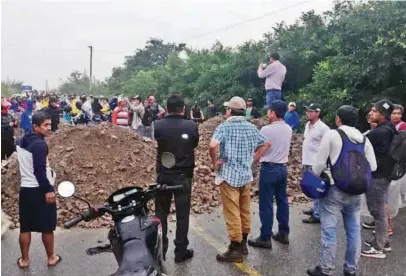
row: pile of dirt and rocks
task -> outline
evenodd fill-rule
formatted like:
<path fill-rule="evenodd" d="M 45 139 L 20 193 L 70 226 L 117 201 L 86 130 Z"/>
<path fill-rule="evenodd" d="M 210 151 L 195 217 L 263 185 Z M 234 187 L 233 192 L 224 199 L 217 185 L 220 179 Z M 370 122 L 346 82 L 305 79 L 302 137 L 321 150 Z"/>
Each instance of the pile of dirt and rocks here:
<path fill-rule="evenodd" d="M 108 125 L 90 127 L 82 126 L 64 126 L 48 139 L 50 164 L 57 174 L 56 184 L 62 181 L 72 181 L 76 187 L 76 194 L 86 199 L 92 204 L 99 205 L 104 203 L 110 194 L 120 188 L 135 185 L 144 187 L 155 181 L 155 166 L 156 146 L 155 142 L 143 138 L 125 129 Z M 215 173 L 211 170 L 211 161 L 208 148 L 210 140 L 216 127 L 225 120 L 221 117 L 214 117 L 199 126 L 200 142 L 196 152 L 196 165 L 191 204 L 192 214 L 211 213 L 221 202 L 218 186 L 214 184 Z M 18 192 L 20 184 L 20 175 L 18 163 L 15 156 L 2 165 L 2 206 L 4 211 L 11 216 L 14 227 L 18 227 Z M 302 135 L 294 135 L 292 145 L 289 167 L 288 193 L 290 202 L 299 202 L 307 199 L 300 191 L 299 182 L 301 171 L 301 153 Z M 58 225 L 74 217 L 87 208 L 86 204 L 74 198 L 64 199 L 58 197 Z M 105 227 L 112 224 L 111 217 L 107 215 L 103 217 L 88 223 L 82 222 L 80 226 L 90 228 Z M 259 165 L 254 165 L 254 180 L 252 192 L 252 199 L 257 201 L 258 189 Z M 267 124 L 266 120 L 258 119 L 251 122 L 260 127 Z M 150 208 L 154 211 L 154 206 L 150 203 Z M 175 216 L 170 216 L 170 220 L 175 220 Z M 171 211 L 175 211 L 173 205 Z"/>

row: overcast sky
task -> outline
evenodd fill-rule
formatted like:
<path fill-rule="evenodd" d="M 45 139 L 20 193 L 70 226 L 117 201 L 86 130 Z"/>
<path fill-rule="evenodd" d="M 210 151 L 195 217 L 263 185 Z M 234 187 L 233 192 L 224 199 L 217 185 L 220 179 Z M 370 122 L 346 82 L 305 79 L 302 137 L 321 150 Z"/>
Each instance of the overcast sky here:
<path fill-rule="evenodd" d="M 192 0 L 174 1 L 170 0 L 96 1 L 34 1 L 8 0 L 1 3 L 1 80 L 15 79 L 24 81 L 24 85 L 31 85 L 38 89 L 44 89 L 47 79 L 50 88 L 56 88 L 60 83 L 60 79 L 66 77 L 74 70 L 89 71 L 89 49 L 85 46 L 94 45 L 93 64 L 93 76 L 103 80 L 110 75 L 113 67 L 122 65 L 125 56 L 133 53 L 135 49 L 142 48 L 149 37 L 158 37 L 171 42 L 184 42 L 196 48 L 209 47 L 217 40 L 228 46 L 234 46 L 251 39 L 257 40 L 261 38 L 263 33 L 270 31 L 272 26 L 281 21 L 292 23 L 304 12 L 313 9 L 318 13 L 330 9 L 333 5 L 331 0 L 291 0 L 287 1 L 265 0 L 261 1 L 255 0 Z M 226 29 L 221 29 L 227 26 L 261 16 L 269 13 L 273 13 L 268 16 Z"/>

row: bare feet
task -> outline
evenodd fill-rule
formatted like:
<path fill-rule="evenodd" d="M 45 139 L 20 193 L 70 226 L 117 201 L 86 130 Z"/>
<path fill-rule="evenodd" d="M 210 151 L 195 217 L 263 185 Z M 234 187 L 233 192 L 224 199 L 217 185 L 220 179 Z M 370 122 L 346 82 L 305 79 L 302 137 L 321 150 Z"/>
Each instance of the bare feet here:
<path fill-rule="evenodd" d="M 58 255 L 54 255 L 52 258 L 48 259 L 48 266 L 55 266 L 60 262 L 62 261 L 62 258 Z"/>
<path fill-rule="evenodd" d="M 18 257 L 17 264 L 18 265 L 20 269 L 24 269 L 28 267 L 30 263 L 30 261 L 28 260 L 24 260 L 20 257 L 19 259 Z"/>

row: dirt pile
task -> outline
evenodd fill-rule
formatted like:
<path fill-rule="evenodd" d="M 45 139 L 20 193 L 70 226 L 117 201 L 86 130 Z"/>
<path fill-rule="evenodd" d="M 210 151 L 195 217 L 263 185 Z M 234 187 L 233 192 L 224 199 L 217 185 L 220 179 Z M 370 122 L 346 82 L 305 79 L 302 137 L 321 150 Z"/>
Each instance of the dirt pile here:
<path fill-rule="evenodd" d="M 91 127 L 80 126 L 74 127 L 64 126 L 48 139 L 50 164 L 57 174 L 56 184 L 62 181 L 70 181 L 76 184 L 76 194 L 89 200 L 91 204 L 99 205 L 104 203 L 109 195 L 116 190 L 123 187 L 136 185 L 144 187 L 155 181 L 155 167 L 156 143 L 133 134 L 129 130 L 106 125 Z M 209 143 L 215 129 L 225 118 L 217 117 L 207 121 L 199 126 L 200 142 L 196 152 L 196 164 L 191 206 L 192 213 L 211 213 L 221 202 L 218 186 L 214 184 L 215 173 L 211 170 L 211 161 L 208 149 Z M 2 206 L 4 211 L 13 218 L 14 227 L 18 227 L 18 192 L 20 185 L 20 176 L 18 162 L 13 157 L 2 169 Z M 302 135 L 294 135 L 292 143 L 291 154 L 289 162 L 289 170 L 288 193 L 290 202 L 294 202 L 306 200 L 300 191 L 299 182 L 301 171 L 301 153 Z M 86 204 L 73 198 L 66 199 L 58 198 L 58 225 L 74 217 L 87 208 Z M 90 228 L 105 227 L 113 223 L 108 215 L 88 223 L 81 222 L 80 226 Z M 254 164 L 254 180 L 252 192 L 252 199 L 257 201 L 258 189 L 259 166 Z M 268 124 L 265 119 L 257 119 L 252 122 L 259 127 Z M 175 220 L 175 216 L 170 216 L 171 220 Z M 153 211 L 154 206 L 149 204 Z"/>
<path fill-rule="evenodd" d="M 84 126 L 71 127 L 67 126 L 62 128 L 48 140 L 50 164 L 57 174 L 56 184 L 62 181 L 72 181 L 76 187 L 77 194 L 96 205 L 103 204 L 111 193 L 120 188 L 135 185 L 144 187 L 155 181 L 155 160 L 156 152 L 154 143 L 136 135 L 125 129 L 109 126 L 88 127 Z M 20 175 L 18 163 L 15 159 L 10 161 L 2 171 L 2 205 L 5 212 L 12 217 L 13 222 L 18 226 L 18 192 L 20 185 Z M 58 198 L 58 217 L 59 223 L 66 222 L 88 207 L 80 201 L 72 198 L 66 199 Z M 107 216 L 81 226 L 90 228 L 108 226 L 112 220 Z"/>

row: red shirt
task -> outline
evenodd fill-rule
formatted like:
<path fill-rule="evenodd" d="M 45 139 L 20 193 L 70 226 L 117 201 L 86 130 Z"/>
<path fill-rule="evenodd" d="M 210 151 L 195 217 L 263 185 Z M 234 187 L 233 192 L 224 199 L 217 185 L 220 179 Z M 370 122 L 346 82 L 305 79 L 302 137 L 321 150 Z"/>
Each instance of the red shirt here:
<path fill-rule="evenodd" d="M 397 123 L 395 123 L 395 126 L 398 131 L 405 131 L 406 129 L 406 123 L 402 121 L 401 121 Z"/>

